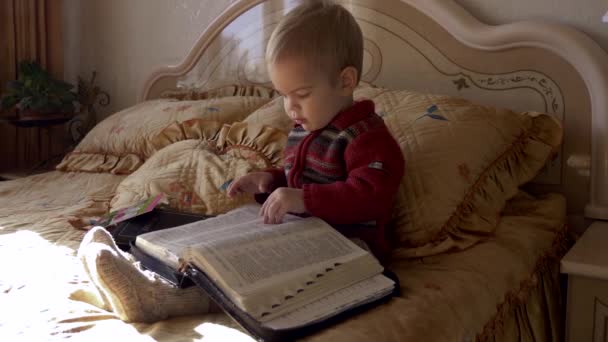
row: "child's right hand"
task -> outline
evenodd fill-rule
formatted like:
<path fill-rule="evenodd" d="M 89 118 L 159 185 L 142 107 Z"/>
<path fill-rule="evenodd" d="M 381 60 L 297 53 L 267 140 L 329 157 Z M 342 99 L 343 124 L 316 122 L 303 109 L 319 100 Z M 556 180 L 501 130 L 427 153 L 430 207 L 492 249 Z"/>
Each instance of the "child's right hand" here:
<path fill-rule="evenodd" d="M 229 197 L 233 197 L 241 193 L 248 193 L 252 194 L 259 193 L 269 193 L 273 191 L 272 187 L 273 177 L 271 173 L 267 172 L 253 172 L 246 175 L 240 177 L 234 180 L 227 189 L 227 193 Z"/>

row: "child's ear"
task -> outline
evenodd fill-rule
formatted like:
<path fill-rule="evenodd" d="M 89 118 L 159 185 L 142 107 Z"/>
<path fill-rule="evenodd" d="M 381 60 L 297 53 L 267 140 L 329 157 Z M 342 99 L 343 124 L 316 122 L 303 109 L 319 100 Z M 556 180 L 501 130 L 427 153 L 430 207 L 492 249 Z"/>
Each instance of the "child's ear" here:
<path fill-rule="evenodd" d="M 341 71 L 340 78 L 341 88 L 346 91 L 351 92 L 355 89 L 358 82 L 358 73 L 356 68 L 352 66 L 348 66 Z"/>

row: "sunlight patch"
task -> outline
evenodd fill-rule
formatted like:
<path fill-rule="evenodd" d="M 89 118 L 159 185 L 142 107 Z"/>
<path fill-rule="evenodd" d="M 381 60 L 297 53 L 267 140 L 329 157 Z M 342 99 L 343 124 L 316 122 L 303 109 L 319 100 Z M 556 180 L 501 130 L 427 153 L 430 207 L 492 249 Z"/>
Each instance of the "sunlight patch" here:
<path fill-rule="evenodd" d="M 24 230 L 0 236 L 0 260 L 5 261 L 0 264 L 0 287 L 5 293 L 17 291 L 26 292 L 35 298 L 58 288 L 61 294 L 65 292 L 65 281 L 74 283 L 74 275 L 79 273 L 75 267 L 80 267 L 71 256 L 74 252 L 69 248 L 52 244 L 34 232 Z"/>
<path fill-rule="evenodd" d="M 79 275 L 83 274 L 82 268 L 77 259 L 73 257 L 73 251 L 69 248 L 52 244 L 35 232 L 24 230 L 8 234 L 0 235 L 0 266 L 0 300 L 2 308 L 0 312 L 0 335 L 4 337 L 18 333 L 22 334 L 27 331 L 28 340 L 40 340 L 38 334 L 44 335 L 54 325 L 53 321 L 55 312 L 71 312 L 76 302 L 67 300 L 69 293 L 81 284 Z"/>
<path fill-rule="evenodd" d="M 225 326 L 218 324 L 206 322 L 198 326 L 194 329 L 195 331 L 203 336 L 205 340 L 217 338 L 218 340 L 229 341 L 255 341 L 251 337 L 240 331 L 236 329 Z"/>

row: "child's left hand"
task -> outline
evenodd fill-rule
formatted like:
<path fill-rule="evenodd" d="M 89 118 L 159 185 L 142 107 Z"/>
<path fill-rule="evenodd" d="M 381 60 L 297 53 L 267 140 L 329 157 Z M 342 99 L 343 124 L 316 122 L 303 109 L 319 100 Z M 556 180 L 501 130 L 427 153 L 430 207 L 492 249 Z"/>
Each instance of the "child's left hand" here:
<path fill-rule="evenodd" d="M 260 211 L 260 215 L 264 217 L 264 223 L 269 224 L 277 224 L 282 222 L 284 216 L 288 212 L 299 214 L 306 212 L 303 196 L 303 190 L 294 188 L 280 187 L 273 191 L 264 203 Z"/>

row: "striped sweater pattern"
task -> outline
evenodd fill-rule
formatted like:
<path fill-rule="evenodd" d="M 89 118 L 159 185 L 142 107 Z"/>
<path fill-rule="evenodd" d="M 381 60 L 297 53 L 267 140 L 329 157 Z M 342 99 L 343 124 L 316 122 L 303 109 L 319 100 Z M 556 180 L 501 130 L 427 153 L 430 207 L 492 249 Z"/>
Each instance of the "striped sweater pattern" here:
<path fill-rule="evenodd" d="M 319 131 L 309 132 L 298 126 L 294 127 L 289 134 L 285 150 L 284 171 L 290 187 L 301 188 L 303 184 L 328 184 L 338 181 L 344 181 L 348 175 L 344 161 L 345 151 L 351 141 L 361 134 L 384 124 L 382 119 L 377 114 L 355 123 L 345 129 L 341 129 L 331 124 Z M 295 177 L 289 173 L 294 167 L 294 162 L 304 162 L 301 177 Z M 299 152 L 305 152 L 304 158 L 297 158 Z M 302 151 L 297 151 L 300 146 Z"/>

